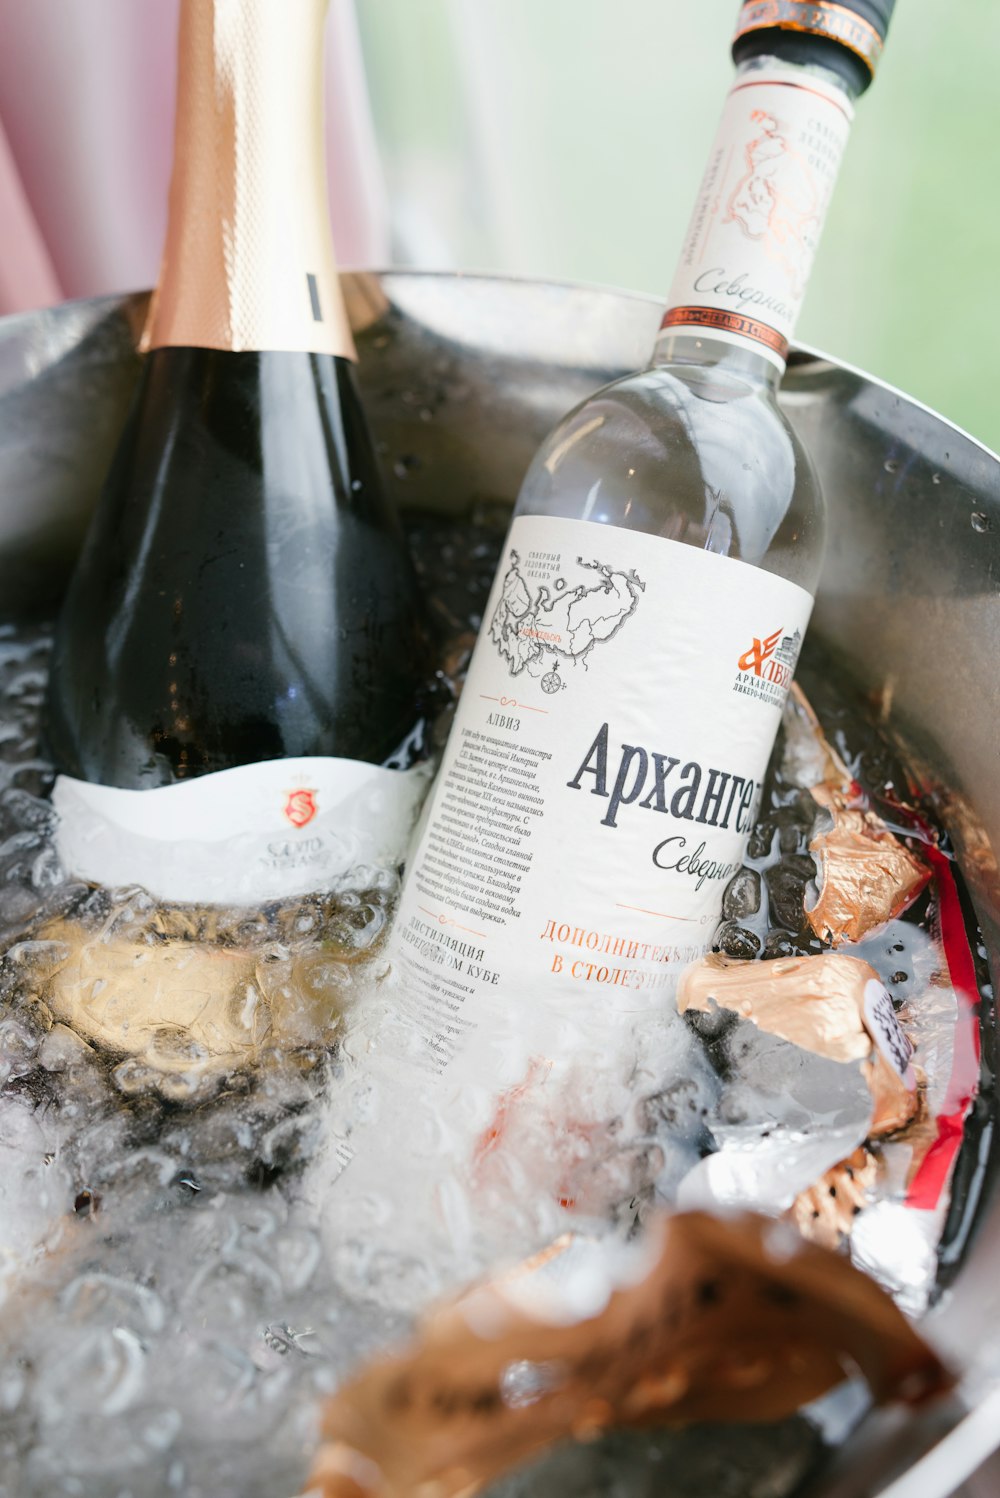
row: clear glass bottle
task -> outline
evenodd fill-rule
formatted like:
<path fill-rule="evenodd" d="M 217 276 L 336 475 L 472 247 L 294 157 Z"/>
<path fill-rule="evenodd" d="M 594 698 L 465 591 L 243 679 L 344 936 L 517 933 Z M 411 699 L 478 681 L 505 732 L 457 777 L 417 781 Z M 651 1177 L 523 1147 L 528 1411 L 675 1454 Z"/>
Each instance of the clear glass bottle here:
<path fill-rule="evenodd" d="M 533 515 L 579 519 L 660 537 L 733 558 L 774 573 L 813 593 L 819 579 L 825 531 L 825 510 L 819 483 L 808 455 L 776 401 L 780 372 L 772 361 L 749 350 L 667 330 L 659 338 L 649 368 L 608 385 L 575 408 L 546 439 L 533 460 L 520 492 L 514 517 Z"/>
<path fill-rule="evenodd" d="M 823 501 L 812 465 L 777 405 L 776 392 L 858 94 L 870 79 L 892 0 L 823 8 L 793 0 L 749 0 L 741 12 L 734 49 L 737 66 L 649 368 L 605 387 L 570 413 L 543 443 L 524 482 L 440 774 L 410 860 L 395 932 L 405 1005 L 424 1034 L 429 1065 L 451 1077 L 518 1082 L 536 1057 L 571 1054 L 576 1026 L 660 1010 L 681 968 L 710 946 L 727 882 L 739 867 L 819 577 L 824 539 Z"/>
<path fill-rule="evenodd" d="M 741 560 L 815 592 L 822 562 L 825 522 L 823 499 L 811 461 L 776 401 L 797 306 L 791 299 L 779 321 L 747 336 L 738 333 L 738 318 L 702 334 L 684 314 L 705 309 L 677 304 L 698 277 L 691 275 L 719 187 L 718 157 L 729 141 L 727 109 L 692 218 L 681 263 L 649 367 L 604 387 L 568 414 L 540 447 L 523 484 L 513 516 L 546 515 L 579 518 L 663 537 Z M 849 123 L 853 102 L 870 83 L 895 0 L 859 0 L 836 16 L 823 16 L 815 6 L 782 0 L 743 6 L 734 43 L 737 70 L 729 99 L 754 84 L 788 86 L 809 94 L 811 82 L 842 103 Z M 795 269 L 800 303 L 846 133 L 835 143 L 821 118 L 815 148 L 825 157 L 826 200 L 818 204 L 799 246 L 786 245 L 788 260 L 800 259 Z M 762 124 L 758 159 L 748 165 L 745 208 L 758 222 L 743 227 L 764 239 L 760 194 L 776 184 L 777 135 Z M 773 211 L 780 183 L 764 206 Z"/>

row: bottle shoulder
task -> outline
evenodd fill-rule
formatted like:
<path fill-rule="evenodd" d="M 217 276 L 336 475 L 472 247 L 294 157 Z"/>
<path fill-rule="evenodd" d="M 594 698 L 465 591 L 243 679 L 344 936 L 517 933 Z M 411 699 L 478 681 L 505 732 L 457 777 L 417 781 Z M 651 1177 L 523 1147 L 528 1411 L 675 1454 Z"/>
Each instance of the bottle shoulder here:
<path fill-rule="evenodd" d="M 817 579 L 823 540 L 823 501 L 813 465 L 769 389 L 710 366 L 675 365 L 650 368 L 608 384 L 567 414 L 542 444 L 526 476 L 515 513 L 580 518 L 655 535 L 726 554 L 784 575 L 813 591 Z"/>
<path fill-rule="evenodd" d="M 412 728 L 423 675 L 423 606 L 401 525 L 383 490 L 375 454 L 348 364 L 329 355 L 232 352 L 169 347 L 152 352 L 56 626 L 49 694 L 49 740 L 59 765 L 82 778 L 138 788 L 269 758 L 331 755 L 380 763 L 395 752 Z"/>

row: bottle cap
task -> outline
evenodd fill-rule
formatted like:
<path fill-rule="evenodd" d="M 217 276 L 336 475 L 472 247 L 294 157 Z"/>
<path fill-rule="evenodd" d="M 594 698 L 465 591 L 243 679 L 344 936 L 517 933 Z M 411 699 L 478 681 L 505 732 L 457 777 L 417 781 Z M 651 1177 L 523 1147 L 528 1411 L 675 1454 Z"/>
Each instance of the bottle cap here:
<path fill-rule="evenodd" d="M 802 37 L 813 36 L 825 43 L 835 43 L 860 59 L 870 80 L 881 54 L 895 0 L 815 0 L 745 0 L 740 12 L 733 43 L 734 55 L 742 38 L 769 31 L 798 33 Z"/>

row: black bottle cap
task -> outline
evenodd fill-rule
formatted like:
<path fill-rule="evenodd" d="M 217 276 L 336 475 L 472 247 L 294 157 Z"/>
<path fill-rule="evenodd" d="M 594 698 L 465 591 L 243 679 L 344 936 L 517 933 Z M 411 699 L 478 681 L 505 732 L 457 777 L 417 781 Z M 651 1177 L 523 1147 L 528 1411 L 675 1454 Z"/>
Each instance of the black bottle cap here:
<path fill-rule="evenodd" d="M 886 35 L 896 0 L 777 0 L 745 0 L 740 12 L 733 44 L 733 56 L 737 62 L 762 54 L 778 55 L 799 63 L 814 61 L 832 67 L 860 93 L 871 83 Z"/>

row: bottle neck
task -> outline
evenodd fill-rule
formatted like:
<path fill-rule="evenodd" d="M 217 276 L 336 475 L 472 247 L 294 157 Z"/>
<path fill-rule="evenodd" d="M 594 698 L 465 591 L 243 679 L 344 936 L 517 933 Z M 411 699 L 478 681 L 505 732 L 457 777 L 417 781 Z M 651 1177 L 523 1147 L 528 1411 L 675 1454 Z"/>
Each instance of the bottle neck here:
<path fill-rule="evenodd" d="M 780 379 L 852 119 L 854 90 L 841 74 L 821 65 L 796 63 L 758 55 L 741 63 L 731 88 L 699 192 L 652 359 L 652 367 L 675 363 L 721 366 L 747 382 L 776 388 Z"/>
<path fill-rule="evenodd" d="M 299 350 L 355 357 L 338 281 L 329 223 L 323 131 L 323 34 L 326 0 L 181 0 L 178 52 L 178 88 L 174 161 L 164 253 L 143 339 L 143 347 L 182 346 L 240 351 Z"/>

